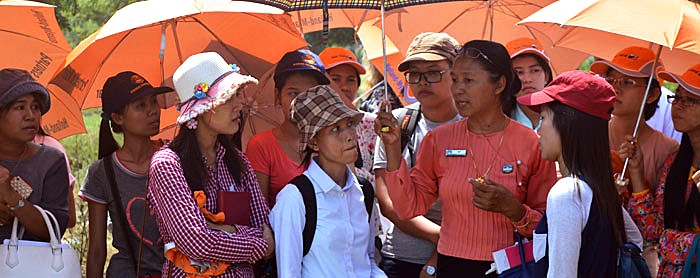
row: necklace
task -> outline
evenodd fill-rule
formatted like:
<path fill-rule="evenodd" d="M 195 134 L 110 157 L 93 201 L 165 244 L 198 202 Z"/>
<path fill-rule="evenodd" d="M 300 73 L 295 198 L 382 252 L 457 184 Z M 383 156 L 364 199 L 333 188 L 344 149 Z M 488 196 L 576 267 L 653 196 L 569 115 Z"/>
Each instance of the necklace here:
<path fill-rule="evenodd" d="M 15 173 L 15 171 L 19 166 L 23 160 L 22 159 L 27 151 L 28 149 L 29 144 L 25 144 L 24 148 L 17 161 L 17 163 L 13 169 L 11 173 Z"/>
<path fill-rule="evenodd" d="M 484 183 L 485 182 L 485 178 L 492 168 L 497 157 L 501 149 L 504 138 L 505 132 L 505 127 L 501 136 L 498 147 L 497 146 L 495 154 L 494 156 L 485 172 L 483 174 L 479 174 L 480 172 L 477 165 L 472 148 L 472 146 L 470 143 L 470 139 L 471 135 L 467 134 L 467 143 L 470 157 L 473 164 L 473 167 L 478 176 L 476 180 L 476 181 L 480 183 Z"/>

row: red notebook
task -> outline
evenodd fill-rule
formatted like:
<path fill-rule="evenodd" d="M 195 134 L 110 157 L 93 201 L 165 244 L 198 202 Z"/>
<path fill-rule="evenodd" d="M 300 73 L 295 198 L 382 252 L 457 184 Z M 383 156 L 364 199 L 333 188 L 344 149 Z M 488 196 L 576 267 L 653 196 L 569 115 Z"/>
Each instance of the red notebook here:
<path fill-rule="evenodd" d="M 235 225 L 233 224 L 249 226 L 250 212 L 250 203 L 252 196 L 250 192 L 241 192 L 219 191 L 217 195 L 217 210 L 220 212 L 224 212 L 225 216 L 225 224 L 230 225 Z"/>

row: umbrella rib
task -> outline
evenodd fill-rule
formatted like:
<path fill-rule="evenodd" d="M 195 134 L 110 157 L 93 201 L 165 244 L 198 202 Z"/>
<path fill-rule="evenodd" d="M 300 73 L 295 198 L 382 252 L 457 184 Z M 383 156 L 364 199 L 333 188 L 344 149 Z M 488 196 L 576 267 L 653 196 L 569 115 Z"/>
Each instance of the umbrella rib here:
<path fill-rule="evenodd" d="M 100 63 L 97 69 L 91 79 L 90 84 L 91 85 L 87 86 L 88 89 L 92 87 L 96 79 L 96 77 L 106 62 L 107 60 L 112 54 L 120 45 L 135 29 L 131 29 L 125 34 L 109 52 L 105 57 Z M 83 99 L 83 103 L 81 103 L 81 109 L 84 104 L 85 100 L 86 99 Z"/>
<path fill-rule="evenodd" d="M 221 45 L 235 60 L 240 62 L 240 61 L 229 47 L 224 43 L 223 42 L 219 36 L 214 33 L 211 29 L 199 20 L 197 18 L 191 17 L 193 20 L 199 24 L 217 40 Z"/>
<path fill-rule="evenodd" d="M 482 5 L 480 3 L 476 5 L 478 6 L 472 7 L 470 7 L 464 10 L 458 15 L 456 16 L 442 28 L 441 28 L 439 32 L 443 32 L 459 19 L 468 12 L 472 11 L 472 10 L 477 8 Z"/>
<path fill-rule="evenodd" d="M 488 7 L 486 15 L 484 19 L 484 23 L 483 25 L 481 39 L 483 39 L 485 35 L 489 20 L 491 11 L 491 0 L 489 0 L 488 3 Z"/>
<path fill-rule="evenodd" d="M 65 50 L 68 52 L 70 52 L 70 50 L 63 49 L 63 48 L 51 42 L 38 38 L 33 36 L 29 36 L 25 34 L 9 30 L 0 29 L 0 32 L 5 32 L 14 34 L 25 37 L 40 41 L 41 42 L 48 44 L 60 49 Z"/>

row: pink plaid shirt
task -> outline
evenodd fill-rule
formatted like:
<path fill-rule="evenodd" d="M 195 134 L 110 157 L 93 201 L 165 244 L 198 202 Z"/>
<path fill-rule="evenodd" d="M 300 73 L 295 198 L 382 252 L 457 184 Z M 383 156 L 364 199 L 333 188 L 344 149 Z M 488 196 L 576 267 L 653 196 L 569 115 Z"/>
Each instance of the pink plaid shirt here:
<path fill-rule="evenodd" d="M 262 237 L 262 224 L 269 224 L 269 209 L 261 193 L 253 171 L 244 155 L 239 151 L 244 163 L 245 170 L 242 174 L 242 185 L 237 184 L 229 173 L 224 159 L 225 149 L 217 144 L 217 171 L 207 167 L 210 179 L 204 181 L 204 187 L 207 197 L 205 209 L 216 214 L 216 197 L 217 191 L 248 191 L 252 193 L 250 222 L 252 227 L 236 225 L 239 233 L 233 234 L 209 229 L 203 214 L 197 205 L 187 184 L 179 158 L 175 152 L 166 145 L 154 154 L 151 162 L 148 192 L 151 208 L 155 212 L 159 229 L 164 243 L 174 242 L 177 248 L 184 254 L 194 260 L 209 262 L 226 262 L 231 264 L 225 273 L 219 277 L 253 277 L 252 264 L 264 256 L 268 244 Z M 178 267 L 173 267 L 173 277 L 186 277 L 185 273 Z M 163 265 L 162 274 L 167 275 L 169 260 Z"/>

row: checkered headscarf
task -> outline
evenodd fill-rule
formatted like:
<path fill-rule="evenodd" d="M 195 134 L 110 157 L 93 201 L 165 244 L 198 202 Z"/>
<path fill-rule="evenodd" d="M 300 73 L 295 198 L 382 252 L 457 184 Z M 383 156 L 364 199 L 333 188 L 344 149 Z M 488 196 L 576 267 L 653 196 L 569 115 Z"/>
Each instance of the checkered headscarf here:
<path fill-rule="evenodd" d="M 295 121 L 300 131 L 302 136 L 298 152 L 302 153 L 312 138 L 316 135 L 319 130 L 332 125 L 345 118 L 350 117 L 362 117 L 362 113 L 352 110 L 345 105 L 339 95 L 327 85 L 321 85 L 309 89 L 296 96 L 291 105 L 290 117 Z"/>

